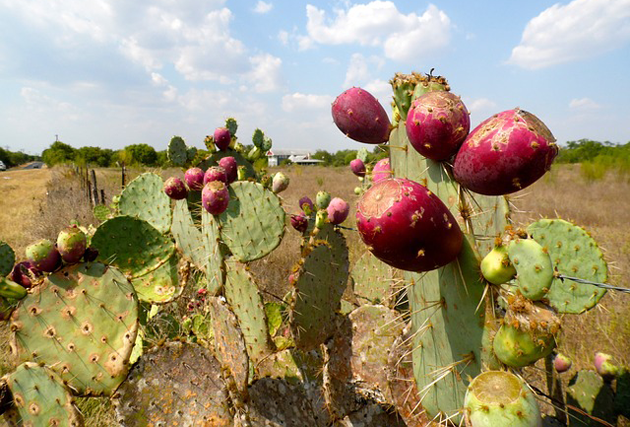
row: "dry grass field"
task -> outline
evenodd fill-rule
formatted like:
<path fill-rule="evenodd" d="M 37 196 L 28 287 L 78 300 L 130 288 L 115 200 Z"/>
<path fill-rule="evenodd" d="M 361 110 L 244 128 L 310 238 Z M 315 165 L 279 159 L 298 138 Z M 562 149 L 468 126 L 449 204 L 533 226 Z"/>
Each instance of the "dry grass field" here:
<path fill-rule="evenodd" d="M 584 226 L 600 244 L 610 265 L 610 284 L 630 288 L 630 228 L 625 227 L 630 221 L 630 183 L 627 178 L 609 175 L 600 180 L 588 181 L 580 175 L 579 166 L 559 165 L 533 186 L 510 198 L 518 210 L 513 216 L 517 224 L 524 225 L 541 217 L 560 217 Z M 71 169 L 56 168 L 52 170 L 11 171 L 0 174 L 0 239 L 9 242 L 21 259 L 25 245 L 38 238 L 55 238 L 58 231 L 74 219 L 85 225 L 97 223 Z M 609 292 L 595 309 L 582 316 L 565 316 L 563 320 L 563 332 L 559 347 L 561 351 L 573 357 L 577 368 L 591 368 L 594 351 L 598 350 L 610 353 L 625 364 L 630 365 L 630 295 Z M 319 189 L 325 189 L 335 197 L 342 197 L 354 206 L 357 199 L 352 190 L 359 183 L 347 168 L 335 168 L 290 166 L 274 170 L 282 170 L 291 180 L 290 188 L 281 194 L 287 213 L 298 212 L 298 199 L 304 195 L 314 198 Z M 251 269 L 264 291 L 265 300 L 281 298 L 288 289 L 287 278 L 299 255 L 299 235 L 289 226 L 280 247 L 269 256 L 252 264 Z M 108 425 L 114 421 L 109 406 L 82 401 L 80 405 L 89 418 L 89 425 Z M 107 203 L 120 191 L 120 171 L 111 169 L 97 171 L 99 186 L 105 190 Z M 5 324 L 0 329 L 0 374 L 11 368 L 6 341 L 9 335 Z M 356 231 L 344 231 L 350 247 L 351 263 L 364 251 Z M 158 172 L 164 177 L 182 173 L 174 169 Z M 353 214 L 345 226 L 354 227 Z M 141 171 L 131 171 L 129 179 Z"/>

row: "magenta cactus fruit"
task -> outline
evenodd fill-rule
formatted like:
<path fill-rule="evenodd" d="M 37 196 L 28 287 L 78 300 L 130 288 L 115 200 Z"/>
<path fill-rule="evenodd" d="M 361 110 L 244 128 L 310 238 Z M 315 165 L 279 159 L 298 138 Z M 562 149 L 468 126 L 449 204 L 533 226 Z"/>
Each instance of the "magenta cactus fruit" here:
<path fill-rule="evenodd" d="M 572 364 L 572 359 L 567 356 L 563 354 L 559 353 L 554 357 L 553 362 L 554 368 L 558 373 L 562 373 L 567 371 L 571 368 Z"/>
<path fill-rule="evenodd" d="M 364 143 L 379 144 L 387 141 L 391 128 L 390 122 L 386 112 L 380 103 L 375 97 L 365 90 L 354 86 L 353 88 L 347 90 L 337 97 L 332 106 L 332 113 L 333 119 L 338 128 L 347 136 L 352 139 Z"/>
<path fill-rule="evenodd" d="M 293 228 L 298 231 L 302 233 L 303 233 L 307 230 L 308 226 L 308 218 L 304 213 L 301 213 L 297 214 L 291 215 L 290 221 Z"/>
<path fill-rule="evenodd" d="M 359 177 L 364 177 L 366 173 L 366 168 L 364 162 L 360 159 L 355 159 L 350 162 L 350 167 L 353 174 Z"/>
<path fill-rule="evenodd" d="M 205 173 L 202 169 L 197 167 L 192 167 L 194 168 L 190 168 L 186 171 L 184 176 L 186 184 L 191 191 L 202 191 L 204 184 L 204 177 Z"/>
<path fill-rule="evenodd" d="M 460 252 L 463 241 L 463 235 L 457 222 L 448 209 L 440 199 L 419 183 L 403 178 L 392 178 L 375 183 L 359 200 L 356 213 L 357 225 L 361 238 L 375 256 L 384 262 L 396 268 L 411 271 L 428 271 L 445 265 L 454 260 Z"/>
<path fill-rule="evenodd" d="M 63 261 L 69 264 L 74 264 L 79 262 L 85 253 L 87 246 L 87 238 L 84 232 L 74 225 L 61 231 L 58 236 L 57 241 L 57 249 L 60 254 Z"/>
<path fill-rule="evenodd" d="M 214 137 L 214 142 L 217 147 L 222 151 L 226 151 L 230 144 L 231 140 L 231 136 L 230 132 L 227 128 L 223 127 L 218 127 L 220 128 L 215 129 L 213 137 Z"/>
<path fill-rule="evenodd" d="M 226 184 L 228 183 L 227 175 L 225 169 L 221 167 L 217 166 L 213 166 L 208 168 L 205 173 L 203 182 L 204 186 L 208 183 L 214 181 L 220 181 Z"/>
<path fill-rule="evenodd" d="M 521 190 L 538 180 L 550 167 L 558 152 L 553 135 L 540 119 L 526 111 L 517 108 L 499 113 L 481 123 L 469 134 L 456 155 L 453 167 L 454 178 L 462 185 L 475 192 L 486 195 L 502 195 Z"/>
<path fill-rule="evenodd" d="M 218 162 L 219 167 L 222 167 L 225 171 L 227 179 L 227 184 L 231 184 L 233 182 L 237 180 L 238 174 L 238 165 L 234 157 L 228 156 L 220 159 Z"/>
<path fill-rule="evenodd" d="M 11 272 L 10 279 L 14 282 L 28 289 L 28 288 L 32 287 L 33 283 L 41 273 L 34 266 L 30 261 L 23 261 L 16 264 Z"/>
<path fill-rule="evenodd" d="M 604 380 L 611 380 L 615 378 L 619 372 L 619 367 L 614 364 L 612 356 L 608 354 L 600 352 L 596 352 L 594 360 L 594 364 L 597 372 Z"/>
<path fill-rule="evenodd" d="M 211 181 L 205 185 L 202 191 L 202 204 L 205 210 L 211 214 L 218 215 L 222 213 L 226 210 L 229 203 L 229 194 L 228 189 L 225 183 L 221 181 Z"/>
<path fill-rule="evenodd" d="M 390 162 L 389 158 L 384 158 L 377 162 L 374 167 L 372 171 L 372 182 L 375 184 L 381 180 L 390 178 L 394 175 L 391 169 Z"/>
<path fill-rule="evenodd" d="M 408 113 L 406 121 L 406 133 L 411 144 L 419 153 L 428 158 L 437 161 L 447 160 L 454 155 L 469 133 L 470 127 L 470 120 L 469 113 L 460 97 L 446 91 L 431 91 L 417 98 L 413 103 Z"/>
<path fill-rule="evenodd" d="M 164 191 L 170 199 L 179 200 L 186 198 L 188 191 L 185 185 L 181 179 L 176 177 L 169 177 L 164 184 Z"/>
<path fill-rule="evenodd" d="M 331 224 L 336 225 L 340 224 L 344 222 L 348 216 L 350 208 L 348 203 L 341 198 L 335 197 L 330 202 L 327 208 L 328 219 Z"/>
<path fill-rule="evenodd" d="M 26 247 L 25 252 L 27 260 L 37 269 L 44 272 L 52 272 L 61 264 L 61 257 L 53 242 L 47 239 L 42 239 Z"/>
<path fill-rule="evenodd" d="M 300 199 L 298 203 L 300 208 L 304 211 L 305 214 L 310 215 L 313 211 L 314 213 L 314 205 L 312 201 L 309 197 L 305 196 Z"/>

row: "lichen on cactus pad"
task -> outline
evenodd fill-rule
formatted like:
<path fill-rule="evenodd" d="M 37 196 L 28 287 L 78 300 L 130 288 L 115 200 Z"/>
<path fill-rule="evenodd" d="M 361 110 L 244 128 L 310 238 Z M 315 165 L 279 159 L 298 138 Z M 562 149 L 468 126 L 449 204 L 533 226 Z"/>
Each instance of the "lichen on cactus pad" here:
<path fill-rule="evenodd" d="M 16 417 L 19 421 L 18 425 L 31 426 L 57 426 L 78 427 L 84 425 L 83 417 L 74 404 L 70 391 L 59 376 L 47 367 L 30 362 L 24 362 L 14 371 L 3 378 L 11 391 L 14 406 L 11 411 L 17 412 Z M 8 419 L 14 418 L 10 413 Z"/>
<path fill-rule="evenodd" d="M 98 263 L 87 263 L 70 266 L 50 275 L 25 298 L 21 301 L 11 315 L 12 351 L 20 361 L 33 361 L 47 364 L 80 395 L 110 395 L 125 378 L 129 367 L 128 362 L 136 337 L 138 325 L 138 303 L 133 287 L 116 268 Z"/>
<path fill-rule="evenodd" d="M 602 253 L 594 239 L 582 228 L 560 219 L 541 219 L 528 226 L 527 231 L 545 250 L 550 256 L 554 269 L 561 275 L 577 278 L 598 283 L 605 283 L 607 279 L 607 266 Z M 580 283 L 561 277 L 554 277 L 553 282 L 546 297 L 552 306 L 561 313 L 578 314 L 595 306 L 607 291 L 605 289 L 591 285 Z"/>

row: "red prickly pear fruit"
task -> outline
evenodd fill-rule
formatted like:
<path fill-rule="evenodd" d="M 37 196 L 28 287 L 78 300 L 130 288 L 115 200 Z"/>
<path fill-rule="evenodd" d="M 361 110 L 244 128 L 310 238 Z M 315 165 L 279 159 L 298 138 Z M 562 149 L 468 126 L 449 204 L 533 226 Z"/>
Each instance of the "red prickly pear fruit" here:
<path fill-rule="evenodd" d="M 470 130 L 470 120 L 469 113 L 460 97 L 445 91 L 431 91 L 421 96 L 414 101 L 408 113 L 406 121 L 406 133 L 411 144 L 419 153 L 428 158 L 437 161 L 447 160 L 453 156 L 464 141 Z"/>
<path fill-rule="evenodd" d="M 364 162 L 360 159 L 355 159 L 350 162 L 350 167 L 353 174 L 359 177 L 364 177 L 366 173 L 366 168 Z"/>
<path fill-rule="evenodd" d="M 194 168 L 190 168 L 186 171 L 184 176 L 186 184 L 191 191 L 202 191 L 204 184 L 204 178 L 205 174 L 203 170 L 197 167 L 192 167 Z"/>
<path fill-rule="evenodd" d="M 338 225 L 344 222 L 348 216 L 350 208 L 348 203 L 340 198 L 336 197 L 332 199 L 327 208 L 328 219 L 330 223 L 334 225 Z"/>
<path fill-rule="evenodd" d="M 277 172 L 273 177 L 272 182 L 272 189 L 273 193 L 279 193 L 287 189 L 289 185 L 290 180 L 289 179 L 286 175 L 281 172 Z"/>
<path fill-rule="evenodd" d="M 225 171 L 227 179 L 227 184 L 231 184 L 233 182 L 237 180 L 238 174 L 238 165 L 234 157 L 228 156 L 220 159 L 218 162 L 219 167 L 222 167 Z"/>
<path fill-rule="evenodd" d="M 337 97 L 332 106 L 332 113 L 333 119 L 338 128 L 347 136 L 352 139 L 363 143 L 378 144 L 385 142 L 388 140 L 391 127 L 389 119 L 385 110 L 376 98 L 366 90 L 356 87 L 347 90 Z"/>
<path fill-rule="evenodd" d="M 85 252 L 83 257 L 85 262 L 92 262 L 96 260 L 98 256 L 99 253 L 98 249 L 92 247 L 88 247 Z"/>
<path fill-rule="evenodd" d="M 384 262 L 396 268 L 411 271 L 428 271 L 448 264 L 457 257 L 462 247 L 463 235 L 457 222 L 443 202 L 425 187 L 418 183 L 404 178 L 393 178 L 380 181 L 372 186 L 359 200 L 356 213 L 357 225 L 361 238 L 375 256 Z"/>
<path fill-rule="evenodd" d="M 87 238 L 84 232 L 75 226 L 76 227 L 70 227 L 63 230 L 59 233 L 57 240 L 57 249 L 59 252 L 63 261 L 69 264 L 74 264 L 79 262 L 85 253 L 87 246 Z"/>
<path fill-rule="evenodd" d="M 456 155 L 453 167 L 454 177 L 460 184 L 474 192 L 486 195 L 503 195 L 522 190 L 536 181 L 549 169 L 558 152 L 553 135 L 540 119 L 526 111 L 517 108 L 499 113 L 481 123 L 469 134 Z"/>
<path fill-rule="evenodd" d="M 308 226 L 308 218 L 304 213 L 301 213 L 297 214 L 291 215 L 290 221 L 293 228 L 298 231 L 302 233 L 303 233 L 307 230 Z"/>
<path fill-rule="evenodd" d="M 45 272 L 53 272 L 61 263 L 61 257 L 53 242 L 47 239 L 43 239 L 26 247 L 25 252 L 27 261 L 29 261 L 37 270 Z"/>
<path fill-rule="evenodd" d="M 176 177 L 168 178 L 164 184 L 164 191 L 167 195 L 169 197 L 174 200 L 180 200 L 186 198 L 188 191 L 185 185 L 181 179 Z"/>
<path fill-rule="evenodd" d="M 29 261 L 23 261 L 16 264 L 11 272 L 10 279 L 14 282 L 22 286 L 27 289 L 32 287 L 34 281 L 38 279 L 36 278 L 41 275 L 41 272 L 35 268 L 33 264 Z"/>
<path fill-rule="evenodd" d="M 208 183 L 214 181 L 220 181 L 227 184 L 227 175 L 225 169 L 218 166 L 214 166 L 207 169 L 205 173 L 203 183 L 204 181 L 204 187 Z"/>
<path fill-rule="evenodd" d="M 619 372 L 619 367 L 614 364 L 612 356 L 601 352 L 597 352 L 594 359 L 594 363 L 596 370 L 601 377 L 605 380 L 611 380 L 615 378 Z"/>
<path fill-rule="evenodd" d="M 558 373 L 562 373 L 567 371 L 571 368 L 572 364 L 572 359 L 565 355 L 560 353 L 558 353 L 555 357 L 553 361 L 554 368 Z"/>
<path fill-rule="evenodd" d="M 229 203 L 229 194 L 228 189 L 225 183 L 221 181 L 211 181 L 205 185 L 202 191 L 202 204 L 206 211 L 213 215 L 218 215 L 222 213 L 226 210 Z"/>
<path fill-rule="evenodd" d="M 230 144 L 231 140 L 231 135 L 228 129 L 224 127 L 220 127 L 214 130 L 214 142 L 218 148 L 222 151 L 226 151 Z"/>
<path fill-rule="evenodd" d="M 380 181 L 385 179 L 392 178 L 393 174 L 391 169 L 389 157 L 384 159 L 382 159 L 376 163 L 372 171 L 372 182 L 375 184 Z"/>
<path fill-rule="evenodd" d="M 306 215 L 310 215 L 315 210 L 314 205 L 312 201 L 309 197 L 305 196 L 300 199 L 298 203 L 300 208 L 303 210 Z"/>

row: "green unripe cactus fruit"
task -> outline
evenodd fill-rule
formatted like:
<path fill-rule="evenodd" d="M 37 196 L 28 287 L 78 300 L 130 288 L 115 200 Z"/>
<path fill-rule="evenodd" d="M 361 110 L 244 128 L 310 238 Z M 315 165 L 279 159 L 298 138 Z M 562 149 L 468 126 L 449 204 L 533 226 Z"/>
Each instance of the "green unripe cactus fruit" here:
<path fill-rule="evenodd" d="M 328 217 L 327 211 L 322 209 L 318 210 L 316 214 L 315 225 L 316 228 L 321 229 L 326 224 Z"/>
<path fill-rule="evenodd" d="M 534 395 L 525 383 L 518 377 L 512 373 L 501 371 L 487 371 L 477 376 L 468 387 L 464 403 L 467 422 L 470 427 L 535 427 L 542 426 L 541 414 Z"/>
<path fill-rule="evenodd" d="M 510 242 L 508 246 L 508 254 L 511 262 L 517 273 L 517 282 L 520 292 L 527 298 L 531 300 L 540 300 L 548 293 L 552 283 L 554 273 L 550 257 L 545 249 L 535 241 L 531 239 L 518 239 Z"/>
<path fill-rule="evenodd" d="M 0 297 L 7 298 L 17 299 L 21 299 L 25 297 L 27 293 L 26 289 L 20 285 L 8 279 L 0 277 Z"/>
<path fill-rule="evenodd" d="M 323 210 L 321 209 L 326 209 L 330 203 L 331 199 L 331 195 L 328 192 L 324 191 L 319 191 L 316 196 L 315 204 L 318 209 Z"/>
<path fill-rule="evenodd" d="M 512 279 L 516 273 L 516 271 L 509 258 L 507 248 L 508 247 L 502 245 L 496 247 L 485 256 L 481 262 L 481 272 L 485 279 L 489 282 L 496 285 L 500 285 Z"/>

